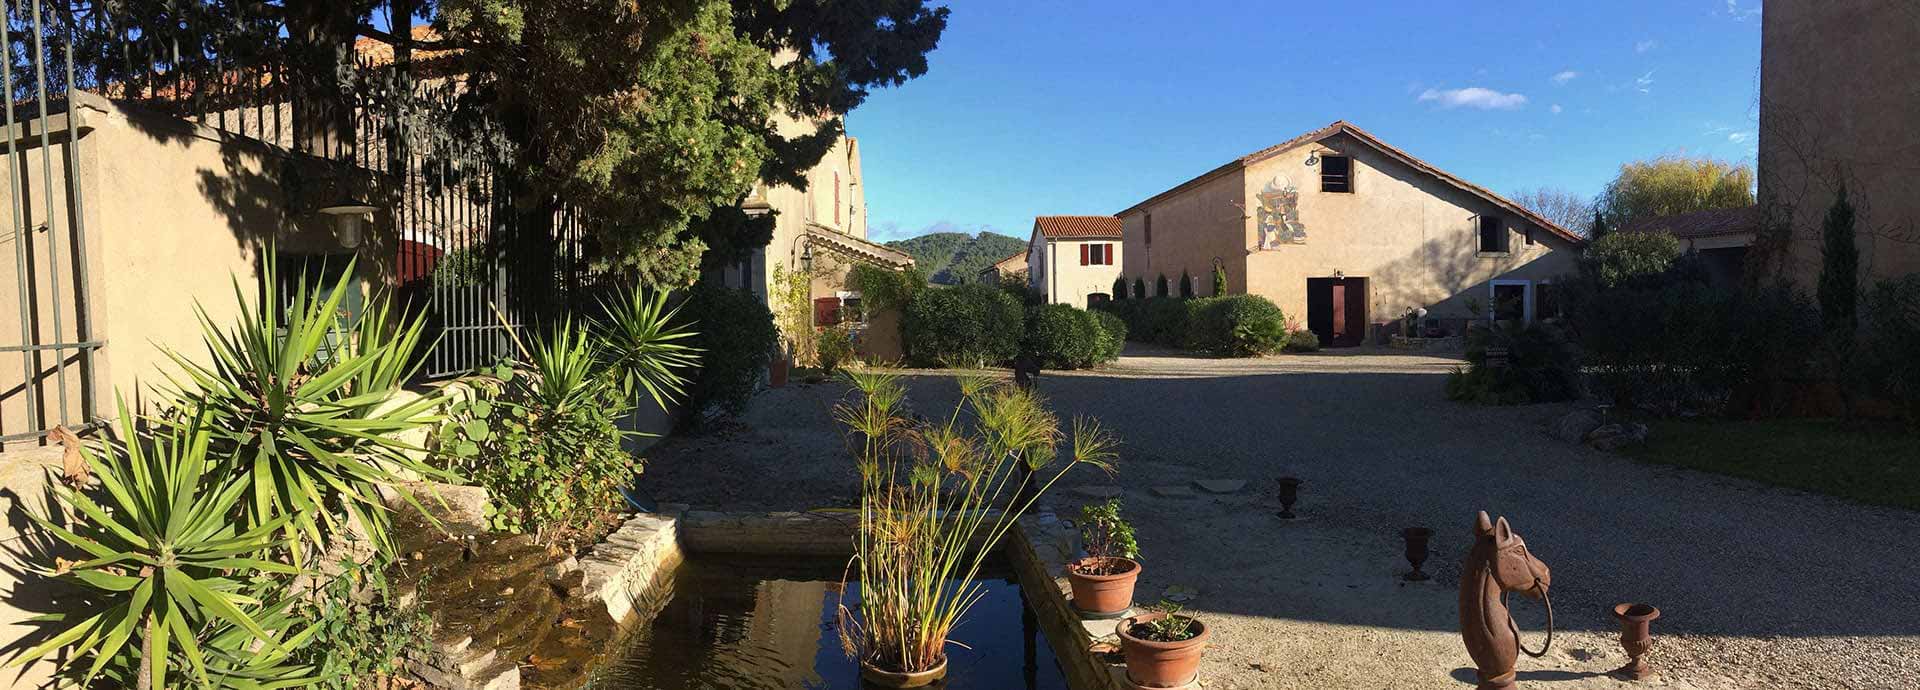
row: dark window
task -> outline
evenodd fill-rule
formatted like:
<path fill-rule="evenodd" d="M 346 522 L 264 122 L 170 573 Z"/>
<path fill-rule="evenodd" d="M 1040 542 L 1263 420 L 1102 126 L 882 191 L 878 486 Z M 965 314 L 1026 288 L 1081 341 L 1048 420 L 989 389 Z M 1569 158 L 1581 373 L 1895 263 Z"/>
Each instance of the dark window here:
<path fill-rule="evenodd" d="M 1534 229 L 1530 226 L 1525 228 L 1523 232 L 1524 236 L 1524 243 L 1530 246 L 1535 244 Z"/>
<path fill-rule="evenodd" d="M 1535 314 L 1537 319 L 1553 319 L 1562 317 L 1557 292 L 1553 284 L 1536 284 L 1535 289 Z"/>
<path fill-rule="evenodd" d="M 1502 284 L 1493 286 L 1493 315 L 1495 320 L 1519 321 L 1524 318 L 1525 313 L 1527 285 L 1521 284 Z"/>
<path fill-rule="evenodd" d="M 1082 265 L 1111 265 L 1115 262 L 1111 243 L 1101 243 L 1099 244 L 1085 245 L 1090 256 L 1089 260 Z"/>
<path fill-rule="evenodd" d="M 1350 157 L 1342 156 L 1326 156 L 1321 159 L 1321 169 L 1322 191 L 1336 193 L 1352 193 L 1352 166 Z"/>
<path fill-rule="evenodd" d="M 1152 217 L 1150 213 L 1144 215 L 1144 244 L 1151 244 L 1152 240 Z"/>
<path fill-rule="evenodd" d="M 1505 226 L 1500 217 L 1482 214 L 1479 218 L 1479 251 L 1483 253 L 1506 253 L 1508 249 L 1508 233 Z"/>

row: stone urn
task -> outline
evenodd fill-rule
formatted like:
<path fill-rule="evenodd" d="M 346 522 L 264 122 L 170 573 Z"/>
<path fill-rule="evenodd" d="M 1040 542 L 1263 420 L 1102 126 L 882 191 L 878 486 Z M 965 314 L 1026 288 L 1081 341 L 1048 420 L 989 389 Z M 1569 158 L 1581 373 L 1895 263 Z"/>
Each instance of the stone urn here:
<path fill-rule="evenodd" d="M 1192 624 L 1197 633 L 1185 640 L 1166 642 L 1134 636 L 1133 631 L 1136 626 L 1165 618 L 1170 614 L 1162 612 L 1151 612 L 1122 619 L 1116 627 L 1126 664 L 1128 681 L 1141 688 L 1180 688 L 1195 682 L 1210 630 L 1201 622 L 1195 619 Z"/>
<path fill-rule="evenodd" d="M 1071 587 L 1073 608 L 1082 619 L 1114 619 L 1124 615 L 1132 608 L 1135 585 L 1142 569 L 1138 562 L 1120 557 L 1090 557 L 1068 564 L 1066 571 Z"/>
<path fill-rule="evenodd" d="M 1644 658 L 1650 651 L 1652 644 L 1650 625 L 1652 621 L 1659 618 L 1661 614 L 1658 608 L 1644 604 L 1622 603 L 1613 607 L 1613 615 L 1620 621 L 1621 629 L 1620 642 L 1623 649 L 1630 657 L 1629 663 L 1617 670 L 1618 674 L 1634 680 L 1642 680 L 1652 675 L 1652 670 Z"/>

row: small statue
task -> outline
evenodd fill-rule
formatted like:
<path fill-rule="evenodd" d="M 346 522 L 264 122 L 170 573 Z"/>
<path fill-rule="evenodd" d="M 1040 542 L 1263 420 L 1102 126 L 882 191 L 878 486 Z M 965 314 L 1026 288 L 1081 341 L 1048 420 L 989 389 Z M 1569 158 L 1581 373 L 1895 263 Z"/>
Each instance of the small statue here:
<path fill-rule="evenodd" d="M 1552 608 L 1548 592 L 1551 582 L 1550 568 L 1530 554 L 1523 539 L 1512 531 L 1504 517 L 1492 522 L 1485 511 L 1480 511 L 1473 532 L 1475 540 L 1462 569 L 1459 599 L 1460 630 L 1467 650 L 1477 666 L 1478 690 L 1512 690 L 1517 687 L 1515 666 L 1518 654 L 1522 652 L 1534 657 L 1544 656 L 1552 641 Z M 1504 601 L 1507 591 L 1545 601 L 1548 616 L 1546 641 L 1537 653 L 1520 644 L 1519 631 Z"/>

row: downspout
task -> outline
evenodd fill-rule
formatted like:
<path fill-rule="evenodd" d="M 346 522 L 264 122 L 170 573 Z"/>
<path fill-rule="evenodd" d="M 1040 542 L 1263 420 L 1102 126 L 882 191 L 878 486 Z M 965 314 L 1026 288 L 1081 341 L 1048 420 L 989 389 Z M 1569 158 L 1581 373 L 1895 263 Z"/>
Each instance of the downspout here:
<path fill-rule="evenodd" d="M 1057 241 L 1048 240 L 1048 253 L 1049 259 L 1052 263 L 1052 267 L 1049 271 L 1049 280 L 1051 284 L 1049 288 L 1048 303 L 1057 303 L 1058 268 Z"/>

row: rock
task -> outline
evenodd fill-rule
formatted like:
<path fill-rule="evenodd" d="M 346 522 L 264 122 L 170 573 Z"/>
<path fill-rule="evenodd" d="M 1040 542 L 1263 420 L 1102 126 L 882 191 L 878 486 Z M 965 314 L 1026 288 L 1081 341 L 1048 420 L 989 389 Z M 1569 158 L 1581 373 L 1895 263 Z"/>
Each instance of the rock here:
<path fill-rule="evenodd" d="M 1573 411 L 1551 423 L 1548 432 L 1550 436 L 1567 443 L 1579 443 L 1587 439 L 1590 434 L 1603 425 L 1604 421 L 1598 412 L 1590 409 L 1581 409 Z"/>
<path fill-rule="evenodd" d="M 1586 440 L 1592 447 L 1604 451 L 1612 451 L 1629 446 L 1643 443 L 1648 435 L 1648 426 L 1638 423 L 1626 423 L 1624 424 L 1606 424 L 1595 429 L 1586 436 Z"/>
<path fill-rule="evenodd" d="M 1192 498 L 1196 496 L 1193 490 L 1183 485 L 1174 485 L 1170 486 L 1156 486 L 1151 489 L 1152 493 L 1159 497 L 1168 498 Z"/>
<path fill-rule="evenodd" d="M 1085 497 L 1099 499 L 1109 499 L 1121 496 L 1123 491 L 1120 487 L 1112 485 L 1094 485 L 1092 486 L 1077 486 L 1070 489 L 1073 493 Z"/>
<path fill-rule="evenodd" d="M 1197 480 L 1193 482 L 1196 487 L 1205 492 L 1217 494 L 1229 494 L 1236 493 L 1245 488 L 1247 481 L 1238 479 L 1208 479 L 1206 480 Z"/>

